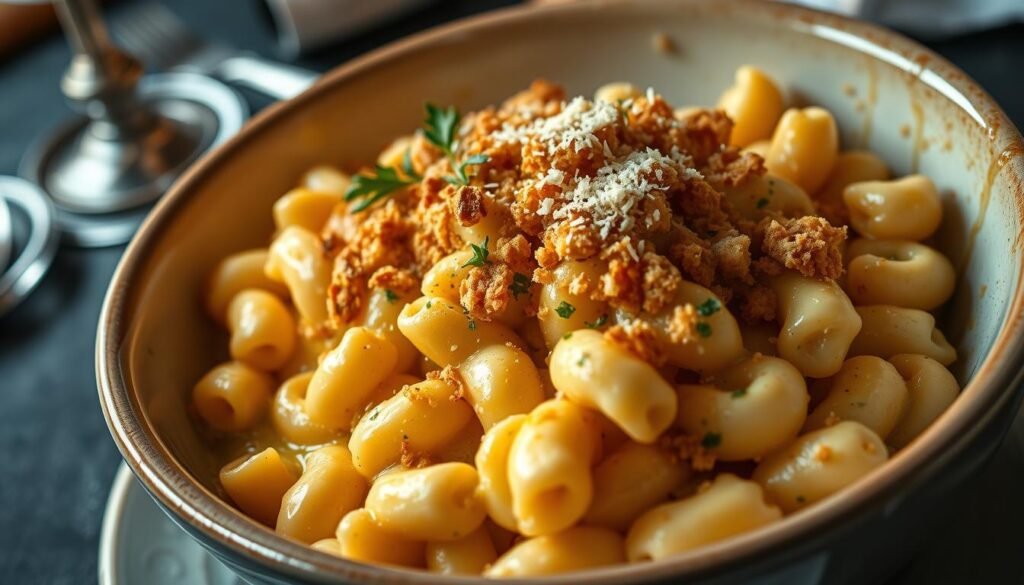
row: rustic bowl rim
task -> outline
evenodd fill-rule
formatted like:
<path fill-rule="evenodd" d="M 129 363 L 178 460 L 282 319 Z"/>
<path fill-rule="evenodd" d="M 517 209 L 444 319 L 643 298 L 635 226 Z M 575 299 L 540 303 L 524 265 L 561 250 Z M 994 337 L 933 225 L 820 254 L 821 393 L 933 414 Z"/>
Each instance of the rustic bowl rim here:
<path fill-rule="evenodd" d="M 555 13 L 596 10 L 604 6 L 655 5 L 655 0 L 596 0 L 586 3 L 511 7 L 453 22 L 404 38 L 336 67 L 303 95 L 267 108 L 231 140 L 189 170 L 157 205 L 125 252 L 112 278 L 99 319 L 96 350 L 96 375 L 101 406 L 115 443 L 142 484 L 181 526 L 221 552 L 234 554 L 235 563 L 245 559 L 271 574 L 321 582 L 432 583 L 491 583 L 479 577 L 442 577 L 424 572 L 361 564 L 330 556 L 285 538 L 247 518 L 209 492 L 176 461 L 145 418 L 142 407 L 125 374 L 128 367 L 121 360 L 134 313 L 130 294 L 158 239 L 195 192 L 194 186 L 205 182 L 244 145 L 259 139 L 279 120 L 302 110 L 303 105 L 366 71 L 387 66 L 405 54 L 443 42 L 463 32 L 484 30 Z M 935 425 L 881 469 L 839 495 L 766 528 L 703 548 L 698 555 L 688 554 L 654 563 L 613 567 L 549 579 L 573 583 L 584 578 L 594 585 L 696 576 L 727 568 L 728 561 L 794 557 L 815 546 L 810 535 L 840 528 L 844 520 L 878 502 L 883 493 L 892 493 L 927 468 L 936 470 L 981 431 L 997 409 L 1009 402 L 1020 383 L 1024 351 L 1024 261 L 1020 261 L 1007 317 L 991 349 L 953 407 Z M 962 71 L 932 51 L 892 31 L 871 24 L 792 5 L 746 0 L 674 0 L 657 4 L 670 11 L 689 6 L 760 13 L 760 17 L 781 22 L 791 28 L 814 26 L 840 33 L 830 38 L 876 60 L 884 59 L 912 74 L 933 71 L 945 87 L 931 86 L 964 109 L 964 100 L 980 115 L 972 118 L 986 129 L 994 152 L 1000 147 L 1019 213 L 1024 203 L 1024 139 L 993 99 Z"/>

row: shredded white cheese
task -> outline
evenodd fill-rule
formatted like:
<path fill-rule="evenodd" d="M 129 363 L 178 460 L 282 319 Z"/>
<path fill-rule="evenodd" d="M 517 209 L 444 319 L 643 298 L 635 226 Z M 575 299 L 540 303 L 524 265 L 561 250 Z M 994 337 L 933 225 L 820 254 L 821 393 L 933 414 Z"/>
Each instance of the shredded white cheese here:
<path fill-rule="evenodd" d="M 601 145 L 595 135 L 598 131 L 615 123 L 621 114 L 615 105 L 603 101 L 591 102 L 581 97 L 576 97 L 563 107 L 562 111 L 553 116 L 536 120 L 532 123 L 516 127 L 507 125 L 492 135 L 497 143 L 526 143 L 532 140 L 536 140 L 546 147 L 549 155 L 573 147 L 577 153 L 586 148 L 597 148 Z"/>

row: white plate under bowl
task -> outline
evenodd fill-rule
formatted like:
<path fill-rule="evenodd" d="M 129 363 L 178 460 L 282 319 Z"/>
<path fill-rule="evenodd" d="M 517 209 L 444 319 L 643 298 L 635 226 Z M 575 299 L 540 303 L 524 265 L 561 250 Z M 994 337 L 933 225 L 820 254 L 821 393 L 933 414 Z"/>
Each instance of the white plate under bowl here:
<path fill-rule="evenodd" d="M 103 520 L 99 554 L 99 585 L 245 585 L 238 578 L 172 522 L 157 506 L 137 481 L 127 466 L 122 463 L 112 485 Z"/>

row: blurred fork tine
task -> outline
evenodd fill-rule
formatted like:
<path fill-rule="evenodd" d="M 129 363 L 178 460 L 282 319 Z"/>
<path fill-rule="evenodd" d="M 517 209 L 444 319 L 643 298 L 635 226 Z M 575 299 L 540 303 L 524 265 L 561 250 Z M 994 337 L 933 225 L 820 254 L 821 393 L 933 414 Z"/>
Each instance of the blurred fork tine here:
<path fill-rule="evenodd" d="M 188 55 L 197 50 L 203 45 L 203 41 L 191 32 L 177 16 L 166 7 L 156 2 L 145 2 L 127 8 L 112 24 L 111 28 L 115 37 L 126 50 L 139 58 L 150 67 L 160 70 L 167 70 L 184 61 Z"/>

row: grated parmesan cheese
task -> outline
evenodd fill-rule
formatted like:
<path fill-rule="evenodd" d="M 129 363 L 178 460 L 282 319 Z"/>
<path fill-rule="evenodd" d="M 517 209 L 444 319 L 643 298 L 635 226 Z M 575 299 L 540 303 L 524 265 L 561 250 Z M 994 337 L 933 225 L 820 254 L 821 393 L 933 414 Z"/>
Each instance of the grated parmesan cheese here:
<path fill-rule="evenodd" d="M 525 144 L 531 141 L 537 141 L 546 147 L 548 154 L 554 154 L 558 151 L 573 148 L 578 152 L 588 148 L 596 148 L 600 146 L 594 133 L 615 123 L 620 119 L 620 113 L 615 105 L 601 101 L 591 102 L 582 97 L 576 97 L 563 107 L 562 111 L 553 116 L 536 120 L 529 124 L 513 127 L 507 124 L 492 135 L 497 143 L 518 143 Z"/>
<path fill-rule="evenodd" d="M 682 156 L 676 157 L 666 156 L 656 149 L 648 148 L 641 151 L 635 151 L 622 159 L 609 161 L 592 177 L 577 177 L 574 185 L 562 195 L 563 204 L 552 212 L 548 211 L 553 219 L 575 222 L 580 217 L 588 217 L 598 229 L 600 238 L 606 241 L 614 233 L 627 233 L 635 224 L 633 211 L 640 200 L 653 197 L 655 192 L 663 192 L 666 188 L 656 182 L 651 182 L 647 177 L 655 177 L 660 181 L 664 175 L 664 169 L 671 168 L 683 176 L 689 176 L 692 169 L 687 167 Z"/>

